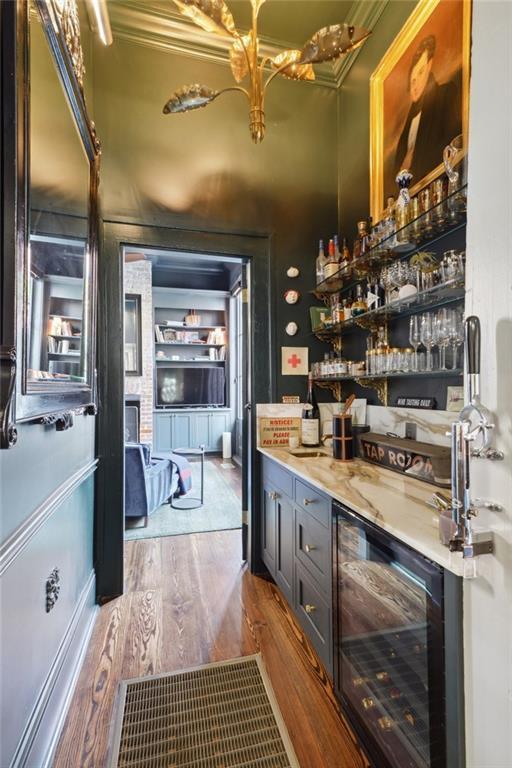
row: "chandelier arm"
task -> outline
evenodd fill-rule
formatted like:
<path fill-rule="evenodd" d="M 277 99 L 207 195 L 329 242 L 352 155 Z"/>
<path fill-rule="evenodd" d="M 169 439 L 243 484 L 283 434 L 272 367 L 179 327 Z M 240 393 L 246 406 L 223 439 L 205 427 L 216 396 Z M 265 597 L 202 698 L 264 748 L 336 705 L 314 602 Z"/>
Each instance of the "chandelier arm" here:
<path fill-rule="evenodd" d="M 237 33 L 237 38 L 241 44 L 243 49 L 248 66 L 249 73 L 252 74 L 252 63 L 249 56 L 249 53 L 245 44 L 243 40 L 243 36 L 238 32 Z"/>
<path fill-rule="evenodd" d="M 216 98 L 222 94 L 228 92 L 233 91 L 237 91 L 241 92 L 246 96 L 250 103 L 250 95 L 248 91 L 244 88 L 240 86 L 231 86 L 233 87 L 228 87 L 223 89 L 219 91 L 215 97 Z"/>
<path fill-rule="evenodd" d="M 263 73 L 266 64 L 272 61 L 272 57 L 268 56 L 265 56 L 261 61 L 259 67 L 261 73 Z"/>
<path fill-rule="evenodd" d="M 279 74 L 290 66 L 290 62 L 288 61 L 282 65 L 277 69 L 273 72 L 271 74 L 267 79 L 264 85 L 263 91 L 264 95 L 268 86 L 273 79 Z"/>

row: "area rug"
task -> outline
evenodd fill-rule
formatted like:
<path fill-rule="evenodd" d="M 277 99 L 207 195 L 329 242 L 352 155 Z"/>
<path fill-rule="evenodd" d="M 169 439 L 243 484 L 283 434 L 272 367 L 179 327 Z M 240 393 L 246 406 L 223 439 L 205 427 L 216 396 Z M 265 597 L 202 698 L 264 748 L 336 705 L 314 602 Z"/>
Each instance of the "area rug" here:
<path fill-rule="evenodd" d="M 243 768 L 300 768 L 261 658 L 259 654 L 223 662 L 218 662 L 175 673 L 122 681 L 119 690 L 117 714 L 112 729 L 108 768 Z"/>
<path fill-rule="evenodd" d="M 147 527 L 143 527 L 142 519 L 128 520 L 124 539 L 130 540 L 178 535 L 191 533 L 240 528 L 242 522 L 241 503 L 235 492 L 224 477 L 220 469 L 212 462 L 205 460 L 204 475 L 204 506 L 191 510 L 178 510 L 166 504 L 157 509 L 149 518 Z M 192 462 L 192 490 L 189 495 L 200 498 L 200 462 Z M 186 500 L 186 495 L 181 499 Z"/>

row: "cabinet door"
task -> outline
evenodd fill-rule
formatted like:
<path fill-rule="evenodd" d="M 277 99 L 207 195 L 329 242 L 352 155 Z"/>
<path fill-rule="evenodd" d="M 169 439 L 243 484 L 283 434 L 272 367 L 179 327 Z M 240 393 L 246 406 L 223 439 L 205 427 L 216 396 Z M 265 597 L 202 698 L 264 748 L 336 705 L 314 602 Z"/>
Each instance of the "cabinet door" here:
<path fill-rule="evenodd" d="M 222 413 L 218 414 L 213 412 L 210 416 L 210 439 L 209 446 L 212 451 L 222 451 L 222 435 L 226 428 L 227 419 L 226 414 Z"/>
<path fill-rule="evenodd" d="M 276 567 L 276 505 L 277 491 L 271 486 L 264 486 L 262 501 L 262 558 L 272 576 L 275 577 Z"/>
<path fill-rule="evenodd" d="M 210 450 L 210 444 L 211 440 L 210 435 L 211 431 L 210 426 L 210 414 L 206 413 L 192 415 L 193 422 L 192 423 L 191 447 L 197 448 L 201 445 L 204 445 L 206 450 Z"/>
<path fill-rule="evenodd" d="M 155 452 L 160 451 L 170 451 L 172 447 L 172 427 L 172 414 L 160 413 L 154 415 L 154 448 Z"/>
<path fill-rule="evenodd" d="M 191 418 L 190 414 L 175 414 L 172 415 L 172 449 L 191 447 Z"/>
<path fill-rule="evenodd" d="M 293 605 L 293 574 L 294 552 L 294 519 L 292 502 L 285 496 L 279 493 L 276 499 L 276 566 L 275 579 L 277 583 L 290 605 Z"/>

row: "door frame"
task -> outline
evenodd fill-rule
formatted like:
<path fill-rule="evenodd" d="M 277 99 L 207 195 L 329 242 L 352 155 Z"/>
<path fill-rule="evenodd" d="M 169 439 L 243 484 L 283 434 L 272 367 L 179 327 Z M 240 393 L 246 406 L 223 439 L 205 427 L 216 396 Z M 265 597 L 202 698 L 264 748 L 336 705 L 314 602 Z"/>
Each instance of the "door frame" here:
<path fill-rule="evenodd" d="M 251 386 L 251 444 L 249 449 L 250 485 L 249 536 L 248 559 L 251 572 L 260 572 L 263 568 L 258 552 L 260 487 L 258 455 L 256 449 L 256 402 L 273 402 L 275 397 L 273 309 L 274 303 L 271 276 L 271 236 L 265 235 L 201 230 L 105 220 L 98 272 L 98 333 L 97 348 L 98 370 L 98 411 L 96 437 L 96 450 L 99 461 L 96 482 L 94 551 L 98 602 L 103 603 L 122 594 L 124 589 L 124 366 L 123 344 L 124 316 L 123 247 L 161 248 L 245 259 L 250 263 L 251 275 L 249 300 L 251 345 L 253 352 L 250 363 Z"/>

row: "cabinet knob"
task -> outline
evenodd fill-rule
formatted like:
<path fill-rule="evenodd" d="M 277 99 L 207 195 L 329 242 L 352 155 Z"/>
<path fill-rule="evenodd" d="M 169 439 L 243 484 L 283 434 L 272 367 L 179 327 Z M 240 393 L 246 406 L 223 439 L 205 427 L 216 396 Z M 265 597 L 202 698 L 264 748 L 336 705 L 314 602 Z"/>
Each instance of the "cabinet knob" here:
<path fill-rule="evenodd" d="M 306 544 L 304 547 L 305 552 L 308 553 L 312 552 L 312 551 L 317 549 L 318 548 L 314 545 L 312 545 Z"/>
<path fill-rule="evenodd" d="M 304 498 L 303 501 L 303 505 L 306 506 L 307 506 L 314 503 L 314 499 L 310 499 Z"/>
<path fill-rule="evenodd" d="M 313 613 L 316 609 L 317 608 L 313 605 L 311 604 L 307 604 L 304 606 L 306 613 L 310 614 Z"/>
<path fill-rule="evenodd" d="M 271 500 L 276 500 L 278 497 L 278 493 L 275 491 L 269 491 L 268 494 Z"/>

